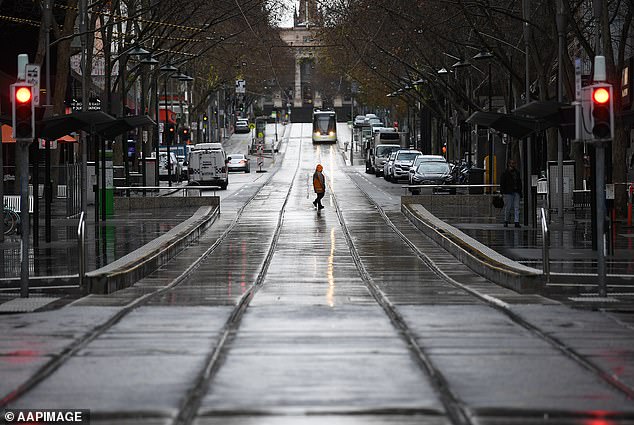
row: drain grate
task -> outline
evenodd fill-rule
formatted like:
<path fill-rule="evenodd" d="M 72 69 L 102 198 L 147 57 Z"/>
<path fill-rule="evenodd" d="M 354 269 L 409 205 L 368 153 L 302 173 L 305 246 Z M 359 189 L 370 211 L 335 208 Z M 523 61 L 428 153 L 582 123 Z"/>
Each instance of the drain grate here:
<path fill-rule="evenodd" d="M 30 297 L 28 298 L 18 298 L 8 301 L 4 303 L 0 304 L 0 313 L 21 313 L 32 312 L 46 305 L 59 299 L 58 297 Z"/>

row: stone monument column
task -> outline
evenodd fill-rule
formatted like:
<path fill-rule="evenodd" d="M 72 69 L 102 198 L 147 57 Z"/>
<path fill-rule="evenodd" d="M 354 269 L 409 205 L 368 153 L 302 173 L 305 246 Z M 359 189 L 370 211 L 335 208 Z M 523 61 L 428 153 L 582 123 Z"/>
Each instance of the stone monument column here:
<path fill-rule="evenodd" d="M 294 107 L 303 107 L 302 98 L 301 72 L 301 67 L 300 58 L 298 54 L 295 58 L 295 78 L 294 101 Z"/>

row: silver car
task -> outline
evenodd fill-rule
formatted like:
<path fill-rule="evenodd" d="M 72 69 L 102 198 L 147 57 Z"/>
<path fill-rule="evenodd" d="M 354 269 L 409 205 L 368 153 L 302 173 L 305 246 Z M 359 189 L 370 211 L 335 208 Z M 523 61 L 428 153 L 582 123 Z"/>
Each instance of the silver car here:
<path fill-rule="evenodd" d="M 409 171 L 416 157 L 422 153 L 417 150 L 399 150 L 397 151 L 392 165 L 390 169 L 389 179 L 395 181 L 402 179 L 409 178 Z"/>
<path fill-rule="evenodd" d="M 379 145 L 371 151 L 371 157 L 370 162 L 373 163 L 373 167 L 375 174 L 377 177 L 382 175 L 384 171 L 384 167 L 388 160 L 391 153 L 395 152 L 401 149 L 400 145 Z"/>
<path fill-rule="evenodd" d="M 242 171 L 246 173 L 250 173 L 250 160 L 243 154 L 230 154 L 227 159 L 227 163 L 228 171 Z"/>

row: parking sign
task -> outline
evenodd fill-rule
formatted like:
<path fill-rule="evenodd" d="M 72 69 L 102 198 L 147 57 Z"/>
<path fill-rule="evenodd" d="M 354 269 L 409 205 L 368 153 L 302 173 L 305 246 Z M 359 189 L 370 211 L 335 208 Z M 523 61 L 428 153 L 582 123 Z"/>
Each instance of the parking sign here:
<path fill-rule="evenodd" d="M 33 64 L 26 64 L 26 82 L 33 86 L 33 104 L 36 106 L 40 106 L 40 66 Z"/>

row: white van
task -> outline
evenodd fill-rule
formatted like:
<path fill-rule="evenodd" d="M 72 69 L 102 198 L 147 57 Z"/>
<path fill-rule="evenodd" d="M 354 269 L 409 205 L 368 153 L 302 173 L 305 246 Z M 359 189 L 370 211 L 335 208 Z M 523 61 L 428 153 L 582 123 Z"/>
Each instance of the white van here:
<path fill-rule="evenodd" d="M 227 188 L 228 182 L 228 171 L 226 154 L 220 143 L 201 143 L 193 145 L 188 157 L 188 176 L 189 184 L 202 185 L 219 185 L 223 190 Z"/>

